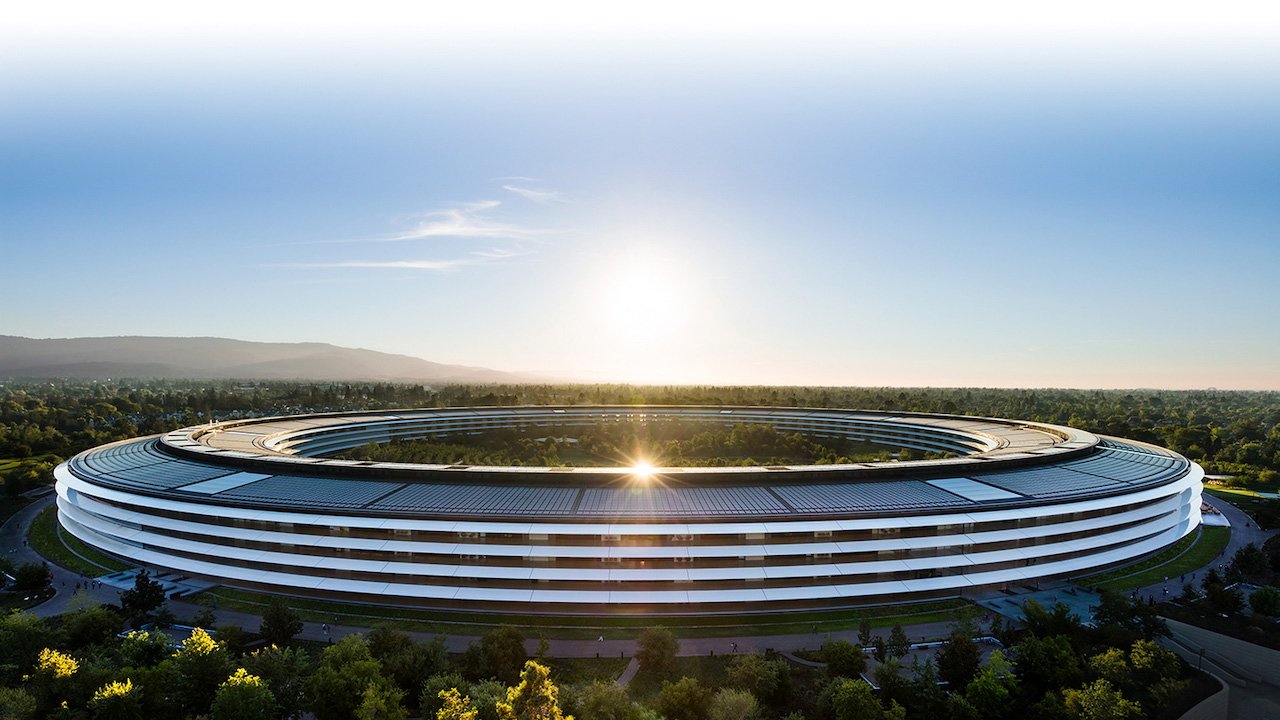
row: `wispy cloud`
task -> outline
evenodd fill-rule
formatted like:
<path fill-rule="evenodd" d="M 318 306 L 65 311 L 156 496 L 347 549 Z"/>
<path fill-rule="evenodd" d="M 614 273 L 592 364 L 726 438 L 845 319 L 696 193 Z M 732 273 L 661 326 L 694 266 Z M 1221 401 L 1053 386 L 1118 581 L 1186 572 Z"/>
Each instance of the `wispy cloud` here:
<path fill-rule="evenodd" d="M 494 248 L 488 250 L 474 251 L 462 257 L 438 259 L 368 260 L 348 260 L 329 262 L 307 263 L 288 263 L 287 267 L 306 268 L 396 269 L 405 270 L 416 270 L 436 272 L 453 272 L 465 267 L 489 264 L 530 254 L 526 251 L 503 248 Z"/>
<path fill-rule="evenodd" d="M 419 221 L 416 226 L 404 232 L 387 236 L 368 238 L 364 242 L 396 242 L 440 237 L 447 238 L 529 239 L 553 234 L 554 230 L 496 221 L 488 217 L 485 213 L 500 206 L 501 202 L 493 199 L 465 204 L 460 208 L 435 211 L 418 215 Z"/>
<path fill-rule="evenodd" d="M 355 260 L 326 263 L 296 263 L 289 266 L 294 267 L 317 268 L 360 268 L 383 269 L 403 269 L 424 270 L 442 272 L 453 271 L 466 265 L 475 264 L 475 261 L 469 258 L 457 258 L 440 260 L 403 260 L 375 261 Z"/>
<path fill-rule="evenodd" d="M 454 207 L 421 213 L 408 217 L 409 229 L 396 233 L 343 240 L 318 241 L 299 244 L 312 245 L 359 245 L 373 243 L 402 243 L 421 240 L 484 240 L 489 247 L 470 251 L 454 257 L 375 259 L 361 258 L 284 263 L 286 267 L 325 269 L 387 269 L 444 273 L 457 271 L 467 267 L 491 264 L 530 254 L 544 236 L 555 234 L 557 230 L 520 223 L 494 217 L 502 202 L 496 198 L 461 203 Z M 508 190 L 542 204 L 553 202 L 559 193 L 531 190 L 516 186 L 502 186 Z M 441 243 L 437 247 L 457 250 L 457 243 Z"/>
<path fill-rule="evenodd" d="M 563 201 L 561 193 L 557 191 L 540 190 L 508 184 L 504 184 L 502 188 L 519 196 L 526 199 L 539 204 L 547 204 Z"/>

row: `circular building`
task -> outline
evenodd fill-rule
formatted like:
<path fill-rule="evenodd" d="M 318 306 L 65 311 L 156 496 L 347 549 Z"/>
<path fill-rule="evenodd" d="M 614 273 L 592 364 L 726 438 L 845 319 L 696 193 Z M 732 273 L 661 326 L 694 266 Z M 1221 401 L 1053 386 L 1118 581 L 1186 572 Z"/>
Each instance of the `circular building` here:
<path fill-rule="evenodd" d="M 1079 575 L 1146 555 L 1173 543 L 1199 525 L 1203 470 L 1170 450 L 1059 426 L 987 418 L 824 409 L 681 406 L 542 406 L 437 409 L 293 416 L 217 423 L 106 445 L 77 455 L 56 469 L 59 519 L 66 530 L 94 547 L 138 564 L 244 588 L 346 601 L 475 611 L 582 614 L 686 614 L 766 612 L 900 602 L 956 596 L 975 589 Z M 736 467 L 589 468 L 422 465 L 333 459 L 325 456 L 372 442 L 447 437 L 505 428 L 566 435 L 600 424 L 667 422 L 769 425 L 777 431 L 949 453 L 948 458 L 908 462 Z"/>

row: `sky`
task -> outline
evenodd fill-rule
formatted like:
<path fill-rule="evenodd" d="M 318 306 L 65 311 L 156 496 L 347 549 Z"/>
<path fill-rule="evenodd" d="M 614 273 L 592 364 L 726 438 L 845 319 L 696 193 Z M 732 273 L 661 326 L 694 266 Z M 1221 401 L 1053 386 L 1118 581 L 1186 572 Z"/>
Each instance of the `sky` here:
<path fill-rule="evenodd" d="M 24 4 L 0 28 L 0 334 L 48 337 L 123 335 L 214 336 L 278 342 L 318 341 L 560 378 L 661 383 L 1280 389 L 1280 11 L 1262 3 L 1060 3 L 908 3 L 832 14 L 827 4 L 679 3 L 618 4 L 482 2 L 445 10 L 426 5 L 309 3 L 186 5 L 127 3 Z"/>

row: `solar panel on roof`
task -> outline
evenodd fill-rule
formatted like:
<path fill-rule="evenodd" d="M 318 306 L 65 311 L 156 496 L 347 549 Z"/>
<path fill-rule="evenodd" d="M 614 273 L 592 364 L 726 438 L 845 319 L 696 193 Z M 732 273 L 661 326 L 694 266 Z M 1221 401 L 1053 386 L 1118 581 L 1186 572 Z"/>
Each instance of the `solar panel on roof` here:
<path fill-rule="evenodd" d="M 1036 497 L 1050 497 L 1126 486 L 1120 481 L 1079 472 L 1058 466 L 1045 467 L 985 474 L 978 477 L 982 482 L 1025 495 Z"/>
<path fill-rule="evenodd" d="M 570 514 L 581 490 L 577 488 L 504 486 L 484 486 L 453 484 L 411 484 L 369 505 L 370 508 L 379 508 L 441 512 L 500 512 L 514 514 Z"/>
<path fill-rule="evenodd" d="M 967 504 L 967 500 L 917 480 L 904 481 L 783 486 L 774 489 L 775 493 L 797 510 L 812 512 L 846 512 L 859 510 L 924 506 L 946 506 Z"/>
<path fill-rule="evenodd" d="M 330 478 L 293 476 L 275 476 L 218 493 L 216 497 L 233 497 L 250 499 L 282 501 L 293 505 L 360 507 L 404 485 L 396 482 L 351 480 Z"/>
<path fill-rule="evenodd" d="M 140 486 L 167 489 L 233 473 L 234 469 L 176 461 L 168 461 L 131 469 L 126 472 L 109 474 L 108 477 L 119 483 Z"/>
<path fill-rule="evenodd" d="M 651 488 L 591 488 L 584 490 L 578 514 L 602 516 L 643 516 L 664 515 L 681 516 L 704 515 L 743 515 L 785 512 L 789 509 L 765 488 L 757 487 L 689 488 Z"/>

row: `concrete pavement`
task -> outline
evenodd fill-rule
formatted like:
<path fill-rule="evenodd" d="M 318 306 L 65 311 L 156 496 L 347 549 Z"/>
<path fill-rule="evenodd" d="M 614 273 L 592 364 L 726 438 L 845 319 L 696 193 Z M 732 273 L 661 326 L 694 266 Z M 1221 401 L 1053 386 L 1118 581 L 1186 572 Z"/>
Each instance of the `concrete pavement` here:
<path fill-rule="evenodd" d="M 53 574 L 52 585 L 56 592 L 53 598 L 31 609 L 38 617 L 50 617 L 63 614 L 71 608 L 71 601 L 79 582 L 82 586 L 82 591 L 96 603 L 118 604 L 119 600 L 119 590 L 105 586 L 93 588 L 89 578 L 56 565 L 47 561 L 26 544 L 28 529 L 38 514 L 54 503 L 54 495 L 48 495 L 30 504 L 9 518 L 0 529 L 0 546 L 9 560 L 16 566 L 28 563 L 45 564 Z"/>

